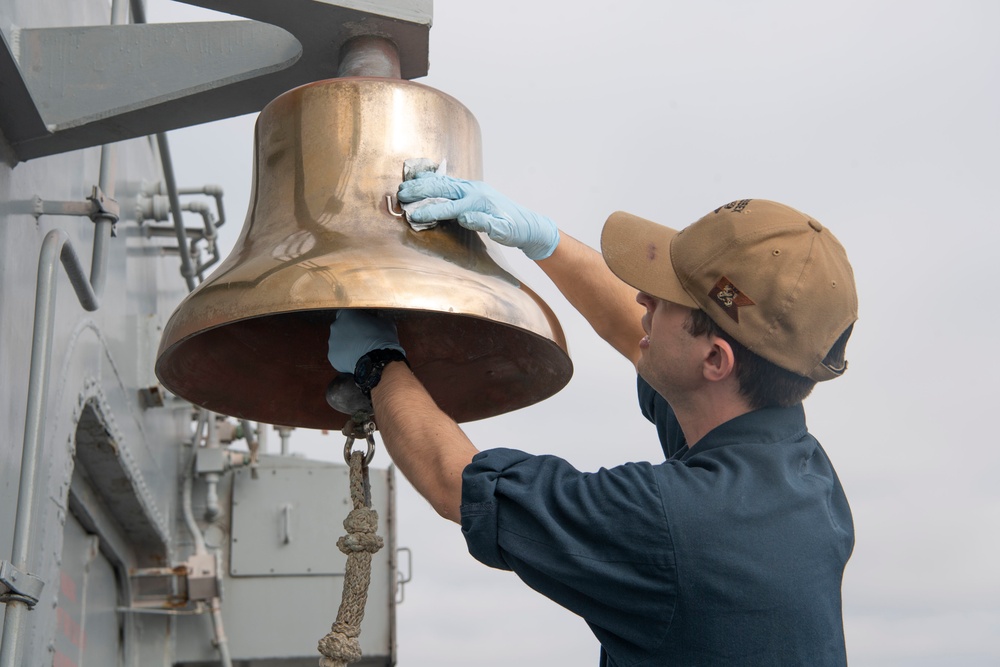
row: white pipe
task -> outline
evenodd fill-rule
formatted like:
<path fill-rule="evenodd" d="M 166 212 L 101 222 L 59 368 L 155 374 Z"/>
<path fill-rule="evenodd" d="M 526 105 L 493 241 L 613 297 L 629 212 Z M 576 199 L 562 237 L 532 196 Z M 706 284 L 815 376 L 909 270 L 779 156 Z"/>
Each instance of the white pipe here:
<path fill-rule="evenodd" d="M 256 431 L 257 435 L 258 449 L 259 454 L 268 454 L 268 425 L 257 421 Z"/>
<path fill-rule="evenodd" d="M 202 432 L 207 425 L 208 429 L 206 437 L 208 447 L 215 439 L 214 429 L 215 415 L 203 409 L 199 411 L 199 418 L 192 442 L 192 454 L 188 472 L 184 477 L 182 487 L 182 513 L 184 521 L 193 541 L 195 554 L 202 555 L 207 553 L 207 547 L 204 535 L 197 524 L 192 507 L 193 483 L 196 473 L 197 454 Z M 232 662 L 224 629 L 221 611 L 221 598 L 217 596 L 210 601 L 212 628 L 215 646 L 219 653 L 222 667 L 232 667 Z M 216 569 L 221 567 L 220 560 L 216 552 Z"/>
<path fill-rule="evenodd" d="M 291 427 L 283 426 L 276 426 L 281 440 L 281 456 L 288 456 L 290 451 L 289 444 L 289 440 L 292 429 Z"/>
<path fill-rule="evenodd" d="M 218 484 L 220 477 L 218 473 L 206 473 L 204 476 L 206 484 L 206 500 L 205 521 L 212 522 L 219 517 L 221 511 L 218 492 Z"/>
<path fill-rule="evenodd" d="M 222 187 L 218 185 L 206 185 L 200 188 L 182 188 L 178 189 L 178 195 L 188 195 L 201 194 L 213 197 L 216 203 L 216 208 L 218 219 L 215 224 L 216 229 L 224 225 L 226 220 L 223 202 L 223 196 L 224 192 Z"/>
<path fill-rule="evenodd" d="M 253 426 L 249 420 L 241 419 L 240 421 L 248 447 L 250 455 L 250 470 L 252 479 L 258 479 L 258 468 L 260 449 L 260 443 L 264 436 L 262 435 L 263 429 L 262 425 L 258 422 L 258 430 L 256 434 Z"/>
<path fill-rule="evenodd" d="M 228 646 L 228 641 L 224 631 L 223 620 L 221 610 L 221 601 L 219 597 L 214 597 L 211 601 L 211 614 L 213 626 L 213 631 L 216 648 L 219 652 L 222 667 L 232 667 L 232 662 Z"/>
<path fill-rule="evenodd" d="M 212 258 L 207 262 L 203 264 L 199 259 L 195 269 L 200 281 L 204 280 L 204 271 L 216 263 L 220 260 L 220 254 L 217 242 L 216 226 L 212 218 L 210 207 L 202 202 L 190 202 L 182 207 L 186 210 L 200 214 L 203 219 L 203 226 L 204 228 L 203 237 L 206 242 Z"/>
<path fill-rule="evenodd" d="M 207 552 L 204 536 L 196 522 L 192 507 L 192 496 L 193 480 L 196 474 L 197 453 L 202 432 L 207 421 L 215 418 L 204 410 L 199 410 L 199 419 L 193 439 L 192 453 L 188 471 L 183 480 L 182 489 L 182 513 L 185 525 L 191 536 L 196 554 L 203 554 Z"/>
<path fill-rule="evenodd" d="M 219 478 L 218 473 L 210 473 L 205 475 L 206 489 L 206 504 L 205 519 L 212 522 L 221 513 L 217 489 Z M 219 448 L 220 444 L 218 438 L 217 422 L 214 414 L 209 413 L 208 420 L 208 426 L 206 442 L 205 448 Z"/>

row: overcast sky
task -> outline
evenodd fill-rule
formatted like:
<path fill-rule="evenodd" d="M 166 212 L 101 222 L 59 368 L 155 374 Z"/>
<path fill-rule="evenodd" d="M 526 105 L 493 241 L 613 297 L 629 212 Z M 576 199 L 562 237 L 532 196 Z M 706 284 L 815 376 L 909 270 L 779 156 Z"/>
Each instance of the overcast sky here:
<path fill-rule="evenodd" d="M 838 2 L 766 1 L 436 0 L 430 42 L 430 75 L 420 80 L 459 99 L 477 116 L 482 129 L 486 180 L 518 202 L 554 218 L 563 230 L 595 246 L 606 215 L 620 208 L 679 228 L 731 199 L 758 197 L 779 200 L 816 217 L 841 238 L 855 267 L 862 313 L 847 353 L 851 368 L 842 379 L 821 385 L 806 404 L 809 425 L 834 461 L 852 506 L 858 540 L 844 580 L 844 608 L 849 658 L 853 666 L 1000 665 L 1000 516 L 997 323 L 998 187 L 1000 183 L 1000 3 L 989 0 L 842 0 Z M 596 665 L 599 647 L 583 621 L 529 590 L 511 574 L 487 569 L 468 556 L 459 528 L 441 519 L 403 482 L 398 497 L 399 543 L 413 549 L 414 575 L 397 614 L 399 663 L 406 667 Z M 532 263 L 508 253 L 514 271 L 545 298 L 562 320 L 576 368 L 569 387 L 540 405 L 465 427 L 478 448 L 509 446 L 563 456 L 584 471 L 632 460 L 662 460 L 654 432 L 635 407 L 633 370 L 598 339 Z M 253 116 L 171 133 L 179 184 L 221 183 L 232 221 L 224 238 L 234 242 L 249 199 Z M 339 437 L 296 432 L 294 447 L 313 456 L 342 447 Z M 150 0 L 151 22 L 193 17 L 166 0 Z"/>

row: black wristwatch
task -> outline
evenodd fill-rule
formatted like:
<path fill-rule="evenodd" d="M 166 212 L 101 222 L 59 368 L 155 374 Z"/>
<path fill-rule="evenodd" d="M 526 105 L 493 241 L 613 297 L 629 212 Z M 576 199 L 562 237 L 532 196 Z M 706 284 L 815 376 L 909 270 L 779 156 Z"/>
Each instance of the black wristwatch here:
<path fill-rule="evenodd" d="M 382 372 L 385 366 L 394 361 L 402 361 L 409 365 L 404 353 L 395 349 L 379 349 L 370 352 L 360 358 L 357 363 L 354 372 L 354 380 L 361 392 L 370 399 L 372 389 L 377 386 L 381 379 Z"/>

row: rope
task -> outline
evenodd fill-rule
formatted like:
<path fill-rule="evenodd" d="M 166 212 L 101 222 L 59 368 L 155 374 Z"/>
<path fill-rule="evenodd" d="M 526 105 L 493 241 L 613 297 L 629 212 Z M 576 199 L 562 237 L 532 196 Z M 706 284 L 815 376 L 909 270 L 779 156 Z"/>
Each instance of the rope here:
<path fill-rule="evenodd" d="M 322 656 L 319 661 L 319 667 L 344 667 L 359 660 L 362 656 L 359 639 L 361 623 L 363 619 L 370 581 L 372 555 L 384 546 L 382 538 L 375 534 L 378 521 L 377 512 L 371 508 L 368 468 L 365 453 L 355 450 L 349 457 L 351 497 L 355 508 L 345 518 L 344 525 L 347 535 L 340 537 L 337 543 L 339 549 L 348 556 L 341 604 L 330 632 L 319 641 L 318 649 Z"/>

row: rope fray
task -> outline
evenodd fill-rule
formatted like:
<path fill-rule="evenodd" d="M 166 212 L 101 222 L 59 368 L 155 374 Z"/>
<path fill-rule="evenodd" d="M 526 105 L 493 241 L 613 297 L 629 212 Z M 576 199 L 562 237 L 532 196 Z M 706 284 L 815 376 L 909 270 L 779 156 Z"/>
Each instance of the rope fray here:
<path fill-rule="evenodd" d="M 360 660 L 362 655 L 359 638 L 370 581 L 372 556 L 383 547 L 383 539 L 375 533 L 378 521 L 377 512 L 370 507 L 369 479 L 365 453 L 354 451 L 349 457 L 351 497 L 355 507 L 348 515 L 343 524 L 347 534 L 338 539 L 337 547 L 348 556 L 341 604 L 330 632 L 319 641 L 318 650 L 322 656 L 319 661 L 319 667 L 343 667 Z"/>

